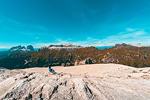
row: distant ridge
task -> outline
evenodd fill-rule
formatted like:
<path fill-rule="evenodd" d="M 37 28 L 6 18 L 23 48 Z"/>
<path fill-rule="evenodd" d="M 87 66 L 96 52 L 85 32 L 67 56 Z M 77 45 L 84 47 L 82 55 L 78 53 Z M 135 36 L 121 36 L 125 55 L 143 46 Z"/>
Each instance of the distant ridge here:
<path fill-rule="evenodd" d="M 130 45 L 138 47 L 144 47 L 146 46 L 140 43 L 135 43 L 137 44 L 130 44 Z"/>
<path fill-rule="evenodd" d="M 98 48 L 100 50 L 102 50 L 106 48 L 109 49 L 110 47 L 114 47 L 112 46 L 103 46 L 99 47 L 95 47 Z"/>
<path fill-rule="evenodd" d="M 15 54 L 16 53 L 22 53 L 33 52 L 34 50 L 33 46 L 32 45 L 28 45 L 27 47 L 19 45 L 18 46 L 14 46 L 9 49 L 0 49 L 0 59 L 2 59 L 10 56 L 11 55 Z"/>
<path fill-rule="evenodd" d="M 52 49 L 56 50 L 59 50 L 64 49 L 68 51 L 72 51 L 76 49 L 83 48 L 83 47 L 79 45 L 75 45 L 68 43 L 64 44 L 63 46 L 63 44 L 57 45 L 50 45 L 47 47 L 42 47 L 37 51 L 45 49 L 54 50 Z"/>
<path fill-rule="evenodd" d="M 11 48 L 10 47 L 10 51 L 34 51 L 34 49 L 32 45 L 28 45 L 25 49 L 25 46 L 24 46 L 18 45 L 20 46 L 15 46 Z"/>

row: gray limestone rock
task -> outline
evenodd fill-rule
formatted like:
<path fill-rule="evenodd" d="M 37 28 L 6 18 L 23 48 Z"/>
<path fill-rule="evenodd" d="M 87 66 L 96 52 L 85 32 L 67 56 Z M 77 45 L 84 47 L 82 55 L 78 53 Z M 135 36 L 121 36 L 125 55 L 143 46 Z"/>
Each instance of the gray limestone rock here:
<path fill-rule="evenodd" d="M 102 78 L 93 76 L 79 75 L 75 75 L 67 74 L 63 73 L 53 74 L 46 72 L 37 72 L 31 73 L 25 72 L 18 70 L 11 70 L 1 69 L 2 73 L 0 73 L 0 75 L 4 75 L 7 74 L 11 77 L 5 77 L 7 78 L 1 81 L 0 82 L 0 100 L 125 100 L 123 99 L 130 100 L 149 100 L 150 98 L 149 92 L 149 88 L 146 84 L 149 84 L 149 79 L 143 79 L 144 83 L 146 83 L 143 85 L 144 84 L 139 84 L 140 87 L 137 90 L 137 84 L 134 85 L 134 82 L 137 81 L 140 83 L 139 79 L 130 79 L 122 77 L 120 80 L 123 80 L 123 82 L 119 81 L 117 77 L 116 79 L 115 76 L 106 76 Z M 127 81 L 129 81 L 133 84 L 128 84 Z M 136 73 L 131 73 L 134 74 Z M 109 79 L 112 78 L 114 79 Z"/>

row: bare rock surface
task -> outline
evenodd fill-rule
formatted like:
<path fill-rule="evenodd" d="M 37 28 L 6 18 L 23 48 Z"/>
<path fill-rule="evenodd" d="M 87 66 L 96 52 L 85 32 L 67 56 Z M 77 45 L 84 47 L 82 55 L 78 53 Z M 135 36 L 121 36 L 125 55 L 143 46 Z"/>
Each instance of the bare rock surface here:
<path fill-rule="evenodd" d="M 48 68 L 34 68 L 14 70 L 0 69 L 0 100 L 150 100 L 150 68 L 139 68 L 139 69 L 117 64 L 94 64 L 90 65 L 87 65 L 67 67 L 55 67 L 51 68 L 54 69 L 57 73 L 58 74 L 53 74 L 48 72 Z"/>
<path fill-rule="evenodd" d="M 75 66 L 80 65 L 93 64 L 93 63 L 90 57 L 86 58 L 85 60 L 79 61 L 81 60 L 76 60 L 75 62 Z"/>

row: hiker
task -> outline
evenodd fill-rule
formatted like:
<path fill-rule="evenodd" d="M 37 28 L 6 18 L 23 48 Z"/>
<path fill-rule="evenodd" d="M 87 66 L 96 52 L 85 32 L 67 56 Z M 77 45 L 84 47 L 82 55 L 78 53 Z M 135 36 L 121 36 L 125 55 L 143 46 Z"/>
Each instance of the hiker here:
<path fill-rule="evenodd" d="M 49 67 L 49 72 L 52 72 L 52 69 L 50 64 Z"/>
<path fill-rule="evenodd" d="M 140 54 L 138 59 L 141 59 L 141 55 Z"/>
<path fill-rule="evenodd" d="M 54 73 L 52 74 L 56 74 L 56 73 L 51 67 L 51 65 L 49 65 L 49 72 Z"/>
<path fill-rule="evenodd" d="M 147 57 L 146 58 L 146 54 L 143 58 L 145 61 Z"/>

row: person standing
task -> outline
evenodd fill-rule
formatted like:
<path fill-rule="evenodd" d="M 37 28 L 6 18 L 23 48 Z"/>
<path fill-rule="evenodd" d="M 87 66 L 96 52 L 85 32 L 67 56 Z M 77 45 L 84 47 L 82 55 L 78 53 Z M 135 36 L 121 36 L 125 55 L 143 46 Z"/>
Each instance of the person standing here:
<path fill-rule="evenodd" d="M 139 59 L 141 59 L 141 55 L 139 55 Z"/>
<path fill-rule="evenodd" d="M 146 54 L 144 57 L 144 60 L 146 60 L 147 56 L 146 58 Z"/>

